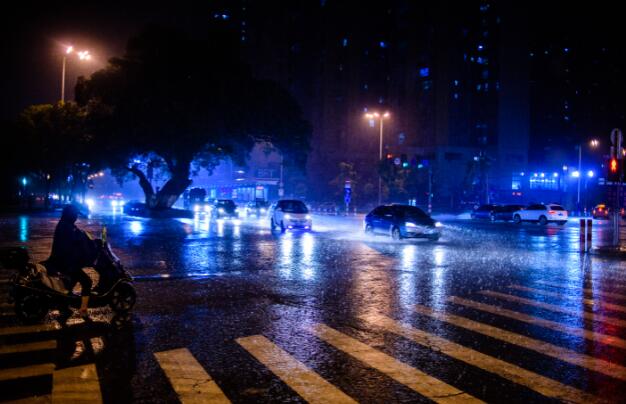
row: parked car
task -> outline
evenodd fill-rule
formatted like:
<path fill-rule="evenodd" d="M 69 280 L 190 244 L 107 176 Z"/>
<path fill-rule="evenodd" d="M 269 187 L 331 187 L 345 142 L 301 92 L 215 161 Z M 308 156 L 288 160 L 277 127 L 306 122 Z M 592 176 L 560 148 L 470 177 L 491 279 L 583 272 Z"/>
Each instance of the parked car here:
<path fill-rule="evenodd" d="M 399 240 L 403 238 L 427 238 L 433 240 L 438 240 L 441 235 L 441 224 L 433 219 L 421 209 L 414 206 L 404 205 L 383 205 L 375 208 L 374 210 L 367 214 L 364 220 L 364 229 L 367 234 L 381 234 L 390 236 L 393 240 Z"/>
<path fill-rule="evenodd" d="M 210 210 L 211 218 L 217 219 L 224 218 L 238 218 L 238 214 L 237 207 L 234 201 L 229 199 L 216 199 L 213 203 Z"/>
<path fill-rule="evenodd" d="M 521 205 L 505 205 L 501 206 L 497 206 L 492 213 L 490 219 L 493 221 L 513 221 L 513 214 L 517 211 L 523 210 L 525 206 Z"/>
<path fill-rule="evenodd" d="M 299 200 L 280 200 L 272 206 L 270 214 L 270 221 L 271 229 L 275 230 L 278 226 L 282 232 L 288 229 L 297 229 L 312 230 L 312 218 L 305 203 Z"/>
<path fill-rule="evenodd" d="M 493 212 L 500 206 L 492 204 L 486 204 L 480 206 L 472 211 L 471 218 L 475 220 L 480 220 L 482 219 L 487 220 L 491 220 Z"/>
<path fill-rule="evenodd" d="M 611 208 L 610 208 L 604 204 L 598 204 L 593 208 L 592 213 L 592 217 L 595 219 L 609 219 L 610 217 Z"/>
<path fill-rule="evenodd" d="M 135 216 L 145 216 L 147 211 L 147 208 L 145 203 L 138 201 L 132 201 L 125 203 L 123 206 L 123 212 L 128 215 Z"/>
<path fill-rule="evenodd" d="M 567 221 L 568 213 L 562 206 L 555 204 L 533 204 L 522 210 L 519 210 L 513 213 L 513 221 L 518 224 L 522 222 L 537 222 L 542 225 L 545 225 L 552 222 L 563 226 Z"/>

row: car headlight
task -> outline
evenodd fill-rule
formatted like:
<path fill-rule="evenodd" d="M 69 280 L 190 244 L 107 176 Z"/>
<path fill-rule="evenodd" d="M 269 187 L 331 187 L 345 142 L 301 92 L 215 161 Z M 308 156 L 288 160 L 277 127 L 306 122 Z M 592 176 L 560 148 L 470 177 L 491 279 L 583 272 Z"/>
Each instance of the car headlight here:
<path fill-rule="evenodd" d="M 220 213 L 224 213 L 224 209 L 222 208 L 218 208 L 218 212 Z"/>
<path fill-rule="evenodd" d="M 308 220 L 311 220 L 311 215 L 307 215 L 304 217 Z"/>
<path fill-rule="evenodd" d="M 414 223 L 410 222 L 406 222 L 405 225 L 406 227 L 411 228 L 417 228 L 418 226 Z"/>
<path fill-rule="evenodd" d="M 439 228 L 444 226 L 443 225 L 441 222 L 440 222 L 435 222 L 435 227 Z"/>
<path fill-rule="evenodd" d="M 111 206 L 113 207 L 117 207 L 118 205 L 118 201 L 116 200 L 112 200 L 111 202 Z"/>
<path fill-rule="evenodd" d="M 194 205 L 193 209 L 195 213 L 196 212 L 199 212 L 200 210 L 200 206 L 198 205 Z"/>
<path fill-rule="evenodd" d="M 289 214 L 285 214 L 284 217 L 284 219 L 291 219 L 291 215 Z"/>

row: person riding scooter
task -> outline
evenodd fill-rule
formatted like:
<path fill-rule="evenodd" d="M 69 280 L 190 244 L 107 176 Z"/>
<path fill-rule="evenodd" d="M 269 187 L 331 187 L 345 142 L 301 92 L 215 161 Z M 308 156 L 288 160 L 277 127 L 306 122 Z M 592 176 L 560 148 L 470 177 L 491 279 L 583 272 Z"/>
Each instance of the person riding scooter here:
<path fill-rule="evenodd" d="M 97 244 L 87 233 L 80 229 L 75 225 L 79 212 L 75 206 L 68 205 L 63 209 L 61 218 L 56 227 L 50 257 L 45 263 L 49 271 L 60 273 L 68 278 L 67 289 L 71 291 L 76 284 L 80 282 L 81 288 L 81 304 L 79 312 L 82 317 L 86 317 L 92 286 L 92 281 L 88 274 L 83 271 L 83 267 L 92 266 L 97 254 Z"/>

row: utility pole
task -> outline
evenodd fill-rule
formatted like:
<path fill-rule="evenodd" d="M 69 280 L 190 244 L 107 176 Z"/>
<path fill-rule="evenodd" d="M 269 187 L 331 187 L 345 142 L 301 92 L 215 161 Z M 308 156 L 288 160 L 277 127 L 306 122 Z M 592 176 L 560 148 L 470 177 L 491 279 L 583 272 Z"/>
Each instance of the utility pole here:
<path fill-rule="evenodd" d="M 623 149 L 622 151 L 623 136 L 620 129 L 616 128 L 612 130 L 610 138 L 612 143 L 611 150 L 611 159 L 616 158 L 619 162 L 618 166 L 619 168 L 619 179 L 616 188 L 616 195 L 615 208 L 613 212 L 613 247 L 620 248 L 620 215 L 622 198 L 621 194 L 622 184 L 624 179 L 623 164 Z"/>

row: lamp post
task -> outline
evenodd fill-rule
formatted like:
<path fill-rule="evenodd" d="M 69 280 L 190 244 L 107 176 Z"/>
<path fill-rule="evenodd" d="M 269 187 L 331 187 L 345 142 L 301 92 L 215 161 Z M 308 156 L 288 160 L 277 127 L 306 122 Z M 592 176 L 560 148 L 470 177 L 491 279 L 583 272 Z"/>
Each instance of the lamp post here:
<path fill-rule="evenodd" d="M 384 119 L 389 118 L 390 114 L 389 112 L 380 113 L 376 112 L 371 113 L 366 113 L 365 118 L 372 121 L 378 119 L 379 121 L 380 134 L 379 145 L 379 163 L 382 159 L 383 151 L 383 133 L 384 123 L 383 125 Z M 382 179 L 379 172 L 378 189 L 378 205 L 380 205 L 382 200 Z"/>
<path fill-rule="evenodd" d="M 66 69 L 67 57 L 74 52 L 73 46 L 67 46 L 62 59 L 62 69 L 61 92 L 61 103 L 64 103 L 65 99 L 65 85 Z M 91 58 L 89 51 L 79 51 L 77 53 L 79 60 L 90 60 Z"/>
<path fill-rule="evenodd" d="M 580 194 L 581 186 L 582 166 L 581 168 L 582 162 L 582 151 L 583 143 L 578 145 L 579 153 L 577 182 L 577 211 L 580 216 Z M 596 139 L 592 139 L 589 143 L 591 148 L 595 148 L 599 146 L 599 141 Z"/>

